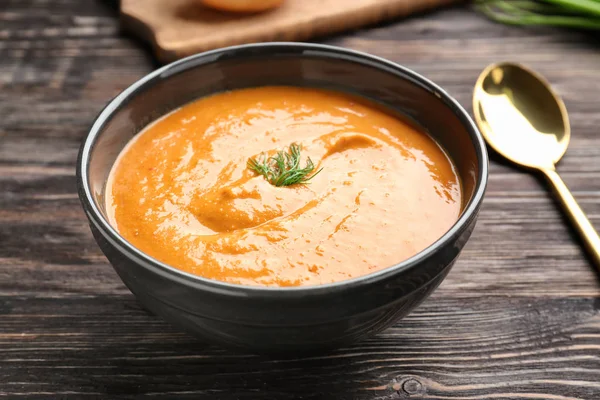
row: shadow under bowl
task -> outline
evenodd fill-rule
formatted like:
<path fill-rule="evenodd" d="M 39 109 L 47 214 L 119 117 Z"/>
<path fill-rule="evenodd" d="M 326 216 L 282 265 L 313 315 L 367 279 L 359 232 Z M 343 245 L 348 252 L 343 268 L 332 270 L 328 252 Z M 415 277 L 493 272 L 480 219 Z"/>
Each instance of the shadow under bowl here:
<path fill-rule="evenodd" d="M 379 332 L 410 312 L 441 283 L 469 238 L 474 227 L 487 182 L 488 158 L 482 137 L 464 109 L 439 87 L 411 70 L 374 56 L 331 46 L 299 43 L 264 43 L 225 48 L 192 56 L 165 66 L 142 78 L 113 99 L 99 115 L 83 142 L 77 164 L 77 178 L 79 195 L 96 241 L 123 281 L 147 309 L 208 342 L 258 353 L 295 353 L 333 348 L 360 340 Z M 389 268 L 353 279 L 325 285 L 287 288 L 253 287 L 225 283 L 189 274 L 151 258 L 128 243 L 108 222 L 104 199 L 105 187 L 111 167 L 124 146 L 149 123 L 172 110 L 197 98 L 224 91 L 266 85 L 285 85 L 318 87 L 353 93 L 370 99 L 398 112 L 426 131 L 442 145 L 453 160 L 463 184 L 463 210 L 457 222 L 440 239 L 418 254 Z"/>

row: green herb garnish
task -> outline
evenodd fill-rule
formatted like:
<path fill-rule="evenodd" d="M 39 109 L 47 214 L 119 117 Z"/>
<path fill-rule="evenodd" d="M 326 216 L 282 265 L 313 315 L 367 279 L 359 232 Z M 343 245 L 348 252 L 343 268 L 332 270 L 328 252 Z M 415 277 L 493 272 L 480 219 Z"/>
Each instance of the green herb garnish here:
<path fill-rule="evenodd" d="M 476 0 L 475 4 L 478 9 L 490 18 L 501 23 L 517 25 L 542 25 L 584 29 L 600 29 L 600 0 Z"/>
<path fill-rule="evenodd" d="M 267 157 L 264 153 L 260 156 L 254 159 L 249 159 L 247 163 L 247 167 L 258 174 L 264 176 L 268 182 L 277 187 L 294 185 L 295 184 L 306 184 L 323 169 L 322 168 L 313 174 L 315 167 L 313 162 L 309 157 L 304 168 L 300 168 L 300 156 L 301 146 L 292 142 L 287 151 L 279 151 L 274 157 Z"/>

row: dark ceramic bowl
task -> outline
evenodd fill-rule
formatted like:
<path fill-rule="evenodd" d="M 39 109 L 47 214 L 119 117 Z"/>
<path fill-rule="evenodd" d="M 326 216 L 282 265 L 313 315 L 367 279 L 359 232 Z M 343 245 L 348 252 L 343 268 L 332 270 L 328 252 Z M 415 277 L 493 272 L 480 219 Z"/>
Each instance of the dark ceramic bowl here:
<path fill-rule="evenodd" d="M 163 67 L 136 82 L 111 101 L 98 117 L 82 145 L 77 166 L 79 195 L 96 241 L 124 282 L 147 309 L 208 342 L 258 352 L 301 352 L 335 347 L 362 339 L 379 332 L 410 312 L 438 286 L 449 271 L 473 231 L 487 181 L 488 161 L 483 139 L 465 110 L 439 87 L 416 73 L 391 62 L 363 53 L 322 45 L 294 43 L 267 43 L 226 48 L 193 56 Z M 386 269 L 353 279 L 319 286 L 287 288 L 251 287 L 220 282 L 192 275 L 158 261 L 134 248 L 108 223 L 104 202 L 105 185 L 111 167 L 120 151 L 146 124 L 191 100 L 217 92 L 260 85 L 296 85 L 322 87 L 355 93 L 384 104 L 402 113 L 432 135 L 446 150 L 454 161 L 464 185 L 464 210 L 450 230 L 429 247 L 411 258 Z"/>

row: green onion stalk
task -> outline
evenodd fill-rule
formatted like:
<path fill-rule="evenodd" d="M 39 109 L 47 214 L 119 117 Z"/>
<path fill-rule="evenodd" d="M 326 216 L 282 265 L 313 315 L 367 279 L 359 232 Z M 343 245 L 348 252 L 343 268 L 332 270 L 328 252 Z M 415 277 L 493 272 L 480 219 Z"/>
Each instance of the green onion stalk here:
<path fill-rule="evenodd" d="M 600 29 L 600 0 L 475 0 L 475 7 L 491 19 L 501 23 L 515 25 L 529 25 L 552 26 L 593 30 Z"/>

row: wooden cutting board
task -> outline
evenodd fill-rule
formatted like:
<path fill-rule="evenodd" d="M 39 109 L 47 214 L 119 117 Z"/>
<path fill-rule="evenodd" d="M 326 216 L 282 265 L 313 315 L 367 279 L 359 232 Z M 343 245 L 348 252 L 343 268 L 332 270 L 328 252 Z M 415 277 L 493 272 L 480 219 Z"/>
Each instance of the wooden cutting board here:
<path fill-rule="evenodd" d="M 158 59 L 165 63 L 199 52 L 221 47 L 245 43 L 271 41 L 299 41 L 356 28 L 366 25 L 403 16 L 460 1 L 461 0 L 285 0 L 282 6 L 272 11 L 250 15 L 223 13 L 203 7 L 198 0 L 121 0 L 121 21 L 123 28 L 151 43 Z"/>

